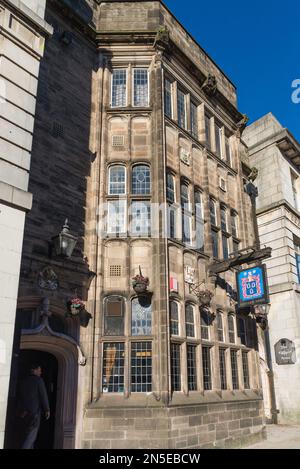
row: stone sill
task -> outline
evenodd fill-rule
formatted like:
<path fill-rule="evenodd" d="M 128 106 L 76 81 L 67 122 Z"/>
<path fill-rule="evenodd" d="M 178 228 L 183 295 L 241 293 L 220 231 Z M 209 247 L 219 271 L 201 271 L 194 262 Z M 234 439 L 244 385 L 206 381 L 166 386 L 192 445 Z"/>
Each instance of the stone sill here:
<path fill-rule="evenodd" d="M 23 190 L 19 189 L 8 184 L 0 181 L 0 202 L 9 205 L 26 212 L 30 211 L 32 207 L 32 194 Z"/>

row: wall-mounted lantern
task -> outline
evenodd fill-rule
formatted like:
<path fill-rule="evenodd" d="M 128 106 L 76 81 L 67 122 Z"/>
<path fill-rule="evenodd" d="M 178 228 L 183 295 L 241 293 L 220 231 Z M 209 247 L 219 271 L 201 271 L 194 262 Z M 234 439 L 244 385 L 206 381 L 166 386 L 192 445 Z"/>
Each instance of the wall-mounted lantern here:
<path fill-rule="evenodd" d="M 56 256 L 64 258 L 70 258 L 72 255 L 75 247 L 78 240 L 78 236 L 71 235 L 69 226 L 68 225 L 68 219 L 66 219 L 62 231 L 58 235 L 52 238 L 52 247 L 54 251 Z"/>

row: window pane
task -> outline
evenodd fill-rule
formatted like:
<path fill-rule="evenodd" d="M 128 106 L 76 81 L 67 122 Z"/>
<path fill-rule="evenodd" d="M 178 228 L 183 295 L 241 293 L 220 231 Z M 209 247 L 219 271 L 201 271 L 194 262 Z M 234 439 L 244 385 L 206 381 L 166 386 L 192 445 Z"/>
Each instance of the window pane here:
<path fill-rule="evenodd" d="M 132 193 L 140 195 L 149 194 L 151 193 L 151 177 L 150 170 L 149 166 L 143 165 L 138 165 L 133 167 L 132 174 Z"/>
<path fill-rule="evenodd" d="M 167 79 L 165 81 L 165 114 L 170 118 L 172 118 L 172 86 L 171 82 Z"/>
<path fill-rule="evenodd" d="M 112 105 L 113 107 L 117 107 L 126 106 L 126 85 L 127 75 L 126 70 L 114 70 L 113 72 L 112 85 Z"/>
<path fill-rule="evenodd" d="M 216 149 L 216 153 L 220 158 L 221 156 L 221 147 L 222 149 L 221 142 L 221 128 L 217 125 L 215 125 L 215 131 Z"/>
<path fill-rule="evenodd" d="M 225 208 L 221 208 L 221 212 L 220 210 L 221 216 L 221 228 L 223 231 L 227 231 L 227 213 Z"/>
<path fill-rule="evenodd" d="M 217 323 L 218 337 L 218 341 L 223 342 L 224 340 L 223 323 L 223 317 L 221 313 L 217 313 Z"/>
<path fill-rule="evenodd" d="M 239 388 L 238 375 L 237 353 L 237 351 L 235 350 L 230 350 L 231 362 L 232 379 L 232 383 L 233 389 L 237 389 Z"/>
<path fill-rule="evenodd" d="M 107 230 L 107 234 L 114 234 L 116 235 L 120 233 L 125 233 L 126 229 L 126 200 L 117 200 L 115 201 L 109 201 L 108 204 Z"/>
<path fill-rule="evenodd" d="M 117 392 L 121 393 L 124 392 L 124 371 L 125 349 L 124 343 L 106 343 L 103 347 L 103 375 L 102 386 L 103 392 Z"/>
<path fill-rule="evenodd" d="M 187 185 L 185 184 L 181 184 L 181 203 L 182 209 L 187 210 L 187 212 L 190 208 L 189 191 L 189 189 Z"/>
<path fill-rule="evenodd" d="M 231 313 L 228 317 L 228 323 L 229 341 L 231 343 L 235 343 L 235 331 L 234 322 L 234 318 L 232 314 Z"/>
<path fill-rule="evenodd" d="M 149 236 L 151 231 L 151 211 L 150 202 L 142 201 L 134 201 L 131 205 L 131 213 L 132 217 L 131 224 L 131 234 L 134 236 Z"/>
<path fill-rule="evenodd" d="M 178 110 L 177 108 L 178 114 L 178 125 L 183 128 L 186 129 L 186 112 L 185 95 L 182 91 L 178 89 L 177 96 L 177 104 Z"/>
<path fill-rule="evenodd" d="M 203 252 L 204 250 L 204 220 L 200 219 L 196 219 L 196 249 Z"/>
<path fill-rule="evenodd" d="M 239 328 L 239 335 L 241 342 L 243 345 L 247 345 L 246 333 L 245 320 L 243 318 L 239 318 L 238 320 Z"/>
<path fill-rule="evenodd" d="M 209 331 L 210 321 L 209 317 L 208 312 L 203 310 L 202 312 L 201 310 L 201 338 L 207 340 L 209 340 Z"/>
<path fill-rule="evenodd" d="M 176 239 L 177 237 L 176 223 L 177 215 L 177 209 L 172 206 L 168 206 L 168 237 L 172 239 Z"/>
<path fill-rule="evenodd" d="M 243 374 L 244 388 L 246 389 L 250 389 L 249 370 L 248 357 L 248 353 L 246 352 L 242 352 L 242 356 Z"/>
<path fill-rule="evenodd" d="M 125 167 L 121 166 L 114 166 L 109 168 L 109 195 L 122 195 L 126 194 L 126 172 Z"/>
<path fill-rule="evenodd" d="M 192 101 L 190 106 L 191 112 L 191 132 L 192 136 L 196 139 L 198 139 L 198 120 L 197 111 L 197 107 Z"/>
<path fill-rule="evenodd" d="M 189 391 L 193 391 L 197 390 L 197 380 L 196 359 L 196 346 L 192 345 L 187 345 L 187 365 L 188 385 L 188 389 Z"/>
<path fill-rule="evenodd" d="M 131 330 L 133 336 L 140 335 L 151 335 L 152 331 L 152 308 L 151 301 L 146 297 L 140 297 L 132 300 L 132 315 Z"/>
<path fill-rule="evenodd" d="M 176 302 L 172 302 L 170 303 L 171 321 L 171 334 L 175 335 L 179 335 L 179 320 L 178 305 Z"/>
<path fill-rule="evenodd" d="M 190 245 L 192 244 L 191 235 L 191 225 L 192 219 L 190 215 L 184 213 L 182 219 L 182 237 L 183 243 Z"/>
<path fill-rule="evenodd" d="M 229 255 L 228 244 L 228 239 L 223 233 L 222 235 L 222 241 L 223 253 L 223 257 L 224 259 L 228 259 Z"/>
<path fill-rule="evenodd" d="M 226 350 L 224 349 L 219 349 L 219 357 L 220 375 L 221 390 L 226 390 L 227 388 L 226 366 Z"/>
<path fill-rule="evenodd" d="M 152 386 L 152 342 L 142 342 L 140 343 L 131 343 L 131 388 L 132 392 L 151 392 Z"/>
<path fill-rule="evenodd" d="M 210 117 L 206 115 L 205 116 L 205 125 L 206 141 L 206 145 L 210 150 L 211 148 L 211 137 L 210 122 Z"/>
<path fill-rule="evenodd" d="M 113 296 L 105 299 L 104 324 L 104 335 L 109 336 L 119 336 L 124 335 L 124 298 Z"/>
<path fill-rule="evenodd" d="M 180 345 L 178 344 L 171 344 L 171 377 L 172 391 L 180 391 L 181 389 L 181 376 L 180 355 Z"/>
<path fill-rule="evenodd" d="M 175 193 L 174 178 L 169 172 L 167 175 L 167 199 L 169 203 L 175 203 Z"/>
<path fill-rule="evenodd" d="M 211 234 L 212 236 L 212 242 L 213 256 L 214 258 L 218 258 L 219 257 L 218 242 L 218 232 L 212 230 Z"/>
<path fill-rule="evenodd" d="M 148 106 L 148 100 L 149 102 L 148 95 L 148 70 L 146 69 L 135 69 L 134 72 L 134 106 Z"/>
<path fill-rule="evenodd" d="M 215 225 L 217 224 L 216 217 L 216 207 L 215 202 L 211 199 L 209 200 L 210 218 L 211 224 Z"/>
<path fill-rule="evenodd" d="M 203 378 L 203 384 L 204 390 L 211 390 L 212 388 L 211 369 L 210 348 L 208 347 L 202 347 L 202 358 Z"/>
<path fill-rule="evenodd" d="M 186 336 L 189 337 L 195 337 L 194 317 L 194 309 L 192 305 L 186 305 L 185 310 L 186 331 Z"/>

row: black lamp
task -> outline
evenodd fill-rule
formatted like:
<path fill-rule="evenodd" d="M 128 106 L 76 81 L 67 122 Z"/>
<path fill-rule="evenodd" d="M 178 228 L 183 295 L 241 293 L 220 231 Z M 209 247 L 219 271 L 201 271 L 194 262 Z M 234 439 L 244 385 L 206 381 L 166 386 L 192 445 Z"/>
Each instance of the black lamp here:
<path fill-rule="evenodd" d="M 68 225 L 68 219 L 66 219 L 62 231 L 58 235 L 52 238 L 52 245 L 54 249 L 56 256 L 65 258 L 69 258 L 71 257 L 77 242 L 78 238 L 70 233 L 70 229 Z"/>

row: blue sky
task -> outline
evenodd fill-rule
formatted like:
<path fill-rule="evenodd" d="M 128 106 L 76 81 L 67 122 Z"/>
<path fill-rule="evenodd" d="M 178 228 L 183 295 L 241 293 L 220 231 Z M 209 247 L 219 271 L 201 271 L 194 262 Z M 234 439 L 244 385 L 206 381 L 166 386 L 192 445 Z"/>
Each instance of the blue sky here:
<path fill-rule="evenodd" d="M 300 142 L 300 104 L 293 104 L 291 97 L 293 91 L 292 82 L 300 77 L 300 2 L 295 0 L 280 1 L 276 0 L 252 0 L 248 2 L 233 0 L 214 0 L 210 1 L 198 0 L 165 0 L 165 4 L 233 82 L 237 88 L 239 110 L 249 116 L 251 122 L 271 111 L 285 127 L 289 129 Z"/>

